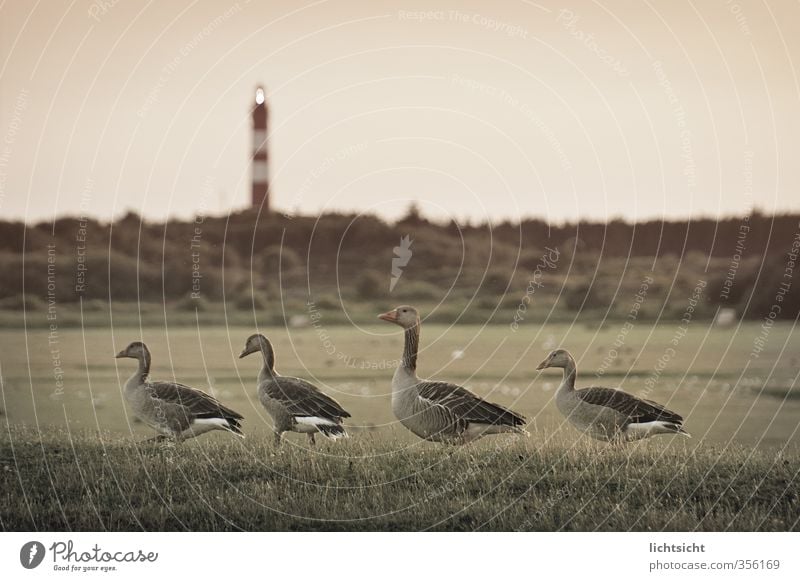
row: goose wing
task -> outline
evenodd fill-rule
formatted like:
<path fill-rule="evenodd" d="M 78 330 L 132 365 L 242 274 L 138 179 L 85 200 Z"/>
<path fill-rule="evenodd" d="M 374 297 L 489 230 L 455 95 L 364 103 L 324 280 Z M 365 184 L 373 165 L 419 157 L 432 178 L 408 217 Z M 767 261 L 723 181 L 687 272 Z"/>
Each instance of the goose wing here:
<path fill-rule="evenodd" d="M 678 424 L 683 423 L 683 417 L 655 402 L 639 398 L 621 390 L 597 387 L 591 387 L 574 392 L 586 403 L 610 408 L 628 417 L 632 423 L 641 423 L 655 421 L 665 421 Z"/>
<path fill-rule="evenodd" d="M 244 417 L 237 412 L 223 405 L 212 396 L 198 389 L 177 383 L 165 382 L 152 382 L 146 385 L 154 398 L 168 403 L 182 406 L 187 409 L 189 414 L 197 418 L 220 418 L 236 420 L 240 420 Z"/>
<path fill-rule="evenodd" d="M 316 386 L 302 379 L 289 377 L 281 377 L 265 381 L 262 386 L 268 396 L 283 405 L 290 414 L 296 417 L 318 417 L 333 420 L 351 417 L 350 413 L 343 409 L 339 403 L 329 396 L 320 391 Z"/>
<path fill-rule="evenodd" d="M 419 397 L 435 405 L 441 406 L 447 409 L 459 419 L 471 423 L 476 423 L 492 425 L 524 426 L 526 422 L 524 417 L 502 406 L 483 400 L 461 386 L 444 382 L 423 382 L 417 385 Z"/>

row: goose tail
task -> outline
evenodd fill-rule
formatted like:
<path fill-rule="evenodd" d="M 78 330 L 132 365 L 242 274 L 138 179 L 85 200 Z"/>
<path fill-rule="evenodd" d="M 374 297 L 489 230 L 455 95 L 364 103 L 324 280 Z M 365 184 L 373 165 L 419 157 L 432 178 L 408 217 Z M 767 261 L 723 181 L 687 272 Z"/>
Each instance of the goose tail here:
<path fill-rule="evenodd" d="M 244 434 L 241 427 L 240 420 L 236 418 L 225 418 L 227 423 L 224 427 L 224 429 L 237 436 L 241 438 L 245 438 Z"/>
<path fill-rule="evenodd" d="M 514 433 L 521 435 L 528 438 L 532 435 L 530 433 L 526 428 L 525 430 L 525 426 L 515 426 L 513 430 Z"/>
<path fill-rule="evenodd" d="M 661 425 L 665 432 L 669 433 L 671 432 L 691 439 L 691 435 L 688 432 L 684 430 L 682 424 L 678 423 L 668 422 L 662 422 Z"/>
<path fill-rule="evenodd" d="M 349 436 L 343 426 L 339 425 L 335 425 L 319 424 L 317 427 L 318 431 L 323 435 L 328 438 L 334 440 L 341 438 L 348 438 Z"/>
<path fill-rule="evenodd" d="M 633 440 L 647 438 L 661 434 L 675 434 L 690 438 L 690 434 L 684 430 L 682 424 L 674 422 L 660 420 L 654 421 L 630 424 L 625 430 L 625 434 L 628 440 Z"/>

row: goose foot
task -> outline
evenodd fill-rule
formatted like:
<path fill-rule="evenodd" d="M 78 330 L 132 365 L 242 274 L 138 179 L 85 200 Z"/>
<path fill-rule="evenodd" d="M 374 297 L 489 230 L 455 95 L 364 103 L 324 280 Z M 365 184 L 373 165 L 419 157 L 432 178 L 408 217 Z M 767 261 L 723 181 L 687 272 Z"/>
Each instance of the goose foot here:
<path fill-rule="evenodd" d="M 308 441 L 310 446 L 314 446 L 316 445 L 315 434 L 311 433 L 310 433 L 306 435 L 308 436 Z"/>
<path fill-rule="evenodd" d="M 155 443 L 162 442 L 169 439 L 168 436 L 162 434 L 140 441 L 141 444 L 150 443 Z"/>

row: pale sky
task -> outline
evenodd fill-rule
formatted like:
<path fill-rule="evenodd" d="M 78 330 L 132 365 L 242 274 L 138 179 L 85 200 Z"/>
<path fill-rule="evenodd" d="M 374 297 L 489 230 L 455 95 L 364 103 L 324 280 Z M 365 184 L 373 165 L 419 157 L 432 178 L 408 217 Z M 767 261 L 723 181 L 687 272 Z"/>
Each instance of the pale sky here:
<path fill-rule="evenodd" d="M 394 219 L 416 200 L 425 214 L 438 219 L 496 220 L 534 216 L 554 220 L 713 216 L 745 213 L 754 203 L 764 211 L 800 211 L 800 85 L 795 65 L 800 55 L 800 2 L 733 1 L 489 2 L 280 1 L 252 2 L 97 0 L 54 1 L 7 0 L 0 5 L 0 217 L 33 221 L 82 212 L 106 220 L 132 209 L 152 219 L 223 213 L 248 205 L 250 190 L 250 110 L 256 85 L 264 83 L 271 109 L 270 145 L 273 207 L 283 212 L 366 211 Z"/>

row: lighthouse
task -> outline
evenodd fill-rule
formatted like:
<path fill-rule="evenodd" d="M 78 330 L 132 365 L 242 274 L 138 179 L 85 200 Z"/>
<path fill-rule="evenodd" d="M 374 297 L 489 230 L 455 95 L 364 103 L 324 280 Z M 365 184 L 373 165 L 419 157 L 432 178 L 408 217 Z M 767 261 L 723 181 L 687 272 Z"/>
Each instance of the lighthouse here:
<path fill-rule="evenodd" d="M 252 111 L 253 135 L 252 158 L 252 182 L 251 203 L 252 207 L 259 207 L 264 212 L 269 212 L 269 178 L 267 141 L 268 111 L 264 89 L 260 86 L 256 89 L 255 98 L 255 104 Z"/>

